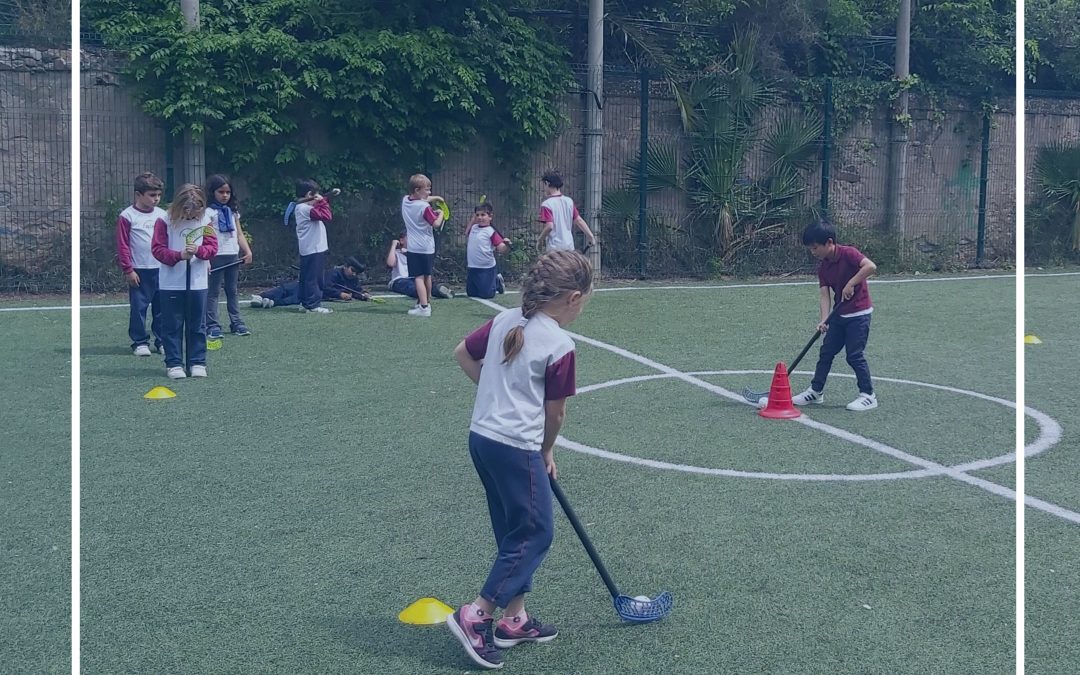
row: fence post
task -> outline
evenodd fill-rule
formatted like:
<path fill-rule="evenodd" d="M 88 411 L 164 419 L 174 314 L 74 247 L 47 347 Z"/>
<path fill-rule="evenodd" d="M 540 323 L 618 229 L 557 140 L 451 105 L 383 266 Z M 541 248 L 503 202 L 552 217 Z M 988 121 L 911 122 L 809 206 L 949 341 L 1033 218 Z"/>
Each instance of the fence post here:
<path fill-rule="evenodd" d="M 832 144 L 831 131 L 833 107 L 832 77 L 826 77 L 824 88 L 823 139 L 821 159 L 822 163 L 821 173 L 820 206 L 822 217 L 827 219 L 828 215 L 829 201 L 831 157 Z"/>
<path fill-rule="evenodd" d="M 648 178 L 647 174 L 648 138 L 648 127 L 649 91 L 650 79 L 647 69 L 642 69 L 640 76 L 640 137 L 639 180 L 639 206 L 638 231 L 639 279 L 646 279 L 647 255 L 647 226 Z"/>
<path fill-rule="evenodd" d="M 979 267 L 983 265 L 985 257 L 986 213 L 987 207 L 988 165 L 991 123 L 991 118 L 989 110 L 984 110 L 981 140 L 981 151 L 977 231 L 976 266 Z"/>

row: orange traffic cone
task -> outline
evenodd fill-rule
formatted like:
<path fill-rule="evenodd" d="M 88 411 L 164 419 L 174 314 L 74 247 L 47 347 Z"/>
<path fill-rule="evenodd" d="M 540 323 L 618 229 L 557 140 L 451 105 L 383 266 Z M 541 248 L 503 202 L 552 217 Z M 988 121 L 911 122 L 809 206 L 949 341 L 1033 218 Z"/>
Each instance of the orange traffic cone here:
<path fill-rule="evenodd" d="M 784 362 L 777 362 L 768 397 L 767 405 L 758 412 L 760 416 L 772 419 L 791 419 L 800 417 L 801 413 L 794 407 L 788 375 Z"/>

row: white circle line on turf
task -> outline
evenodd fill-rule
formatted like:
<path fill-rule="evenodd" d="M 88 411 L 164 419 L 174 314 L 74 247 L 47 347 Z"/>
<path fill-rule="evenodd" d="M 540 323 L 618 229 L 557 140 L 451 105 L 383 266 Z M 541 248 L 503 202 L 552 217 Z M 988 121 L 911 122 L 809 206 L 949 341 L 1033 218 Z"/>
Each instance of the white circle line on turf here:
<path fill-rule="evenodd" d="M 909 454 L 885 444 L 836 427 L 809 419 L 805 414 L 793 421 L 866 447 L 909 463 L 979 488 L 1014 501 L 1018 498 L 1015 490 L 980 478 L 973 477 L 961 471 Z M 611 352 L 731 400 L 747 405 L 752 405 L 739 394 L 707 382 L 671 367 L 627 350 L 589 337 L 568 331 L 569 335 L 576 340 Z M 1080 514 L 1046 502 L 1025 497 L 1025 505 L 1045 511 L 1076 523 L 1080 523 Z M 477 302 L 500 312 L 508 308 L 489 300 L 478 298 L 472 298 Z"/>
<path fill-rule="evenodd" d="M 730 476 L 788 480 L 827 481 L 866 481 L 914 478 L 945 474 L 945 468 L 965 472 L 1007 464 L 1015 461 L 1015 451 L 995 457 L 973 461 L 952 467 L 930 468 L 900 472 L 869 474 L 795 474 L 764 472 L 751 472 L 729 469 L 717 469 L 661 462 L 622 455 L 576 443 L 573 450 L 612 459 L 645 464 L 652 467 L 689 472 Z M 1026 408 L 1025 413 L 1037 422 L 1041 434 L 1025 447 L 1024 457 L 1031 457 L 1047 450 L 1060 440 L 1062 432 L 1060 425 L 1052 418 L 1038 410 Z M 1015 402 L 969 390 L 911 380 L 876 376 L 875 380 L 917 386 L 970 396 L 1016 409 Z M 585 386 L 578 389 L 578 394 L 626 384 L 675 377 L 669 374 L 656 374 L 623 378 Z M 696 377 L 718 375 L 772 375 L 772 370 L 721 370 L 692 372 L 687 374 Z M 852 374 L 834 373 L 833 376 L 854 379 Z M 795 371 L 800 375 L 813 375 L 805 371 Z M 571 444 L 575 442 L 559 437 Z"/>

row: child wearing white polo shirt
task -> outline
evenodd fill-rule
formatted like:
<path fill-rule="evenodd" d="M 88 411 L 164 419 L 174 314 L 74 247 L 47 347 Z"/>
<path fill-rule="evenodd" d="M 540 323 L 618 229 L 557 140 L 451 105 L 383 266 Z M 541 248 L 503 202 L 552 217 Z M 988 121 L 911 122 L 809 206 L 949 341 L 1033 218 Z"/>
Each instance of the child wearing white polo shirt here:
<path fill-rule="evenodd" d="M 501 235 L 493 226 L 493 207 L 489 201 L 475 206 L 473 220 L 467 231 L 467 276 L 466 293 L 469 297 L 492 298 L 497 293 L 499 286 L 495 254 L 502 254 L 507 251 L 512 242 Z"/>
<path fill-rule="evenodd" d="M 430 179 L 422 174 L 414 174 L 409 181 L 409 193 L 402 198 L 401 207 L 401 214 L 408 235 L 407 264 L 410 275 L 415 281 L 418 300 L 417 305 L 408 311 L 410 315 L 427 317 L 431 316 L 430 299 L 432 295 L 433 272 L 435 253 L 434 229 L 442 228 L 444 217 L 442 212 L 437 212 L 429 206 L 433 202 L 444 201 L 441 197 L 431 195 L 432 185 Z"/>
<path fill-rule="evenodd" d="M 465 338 L 454 351 L 460 366 L 478 386 L 468 441 L 471 457 L 486 493 L 490 517 L 499 551 L 482 590 L 474 601 L 459 608 L 447 620 L 447 625 L 474 662 L 484 668 L 502 667 L 502 650 L 524 642 L 549 642 L 559 631 L 525 612 L 524 595 L 531 590 L 532 576 L 544 558 L 553 540 L 552 492 L 548 478 L 558 478 L 552 449 L 564 419 L 566 398 L 576 393 L 574 343 L 564 329 L 580 314 L 592 291 L 592 270 L 588 259 L 575 251 L 557 250 L 542 255 L 522 283 L 522 307 L 504 311 Z M 494 626 L 493 611 L 504 608 L 499 624 Z"/>
<path fill-rule="evenodd" d="M 188 375 L 184 368 L 186 359 L 192 377 L 207 377 L 205 318 L 209 262 L 217 253 L 218 246 L 214 228 L 210 226 L 214 220 L 201 187 L 186 183 L 177 192 L 165 217 L 156 220 L 152 243 L 152 254 L 161 264 L 159 275 L 159 296 L 163 326 L 161 334 L 164 350 L 167 375 L 170 379 L 181 379 Z M 185 355 L 183 346 L 185 339 L 189 351 Z"/>

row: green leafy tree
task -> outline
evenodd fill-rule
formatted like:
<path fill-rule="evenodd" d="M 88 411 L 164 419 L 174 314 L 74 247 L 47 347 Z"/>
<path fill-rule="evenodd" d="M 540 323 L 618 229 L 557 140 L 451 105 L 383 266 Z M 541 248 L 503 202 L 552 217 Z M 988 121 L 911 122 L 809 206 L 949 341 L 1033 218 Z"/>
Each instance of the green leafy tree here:
<path fill-rule="evenodd" d="M 305 175 L 348 189 L 400 190 L 402 177 L 419 170 L 433 170 L 442 156 L 484 136 L 499 159 L 512 169 L 560 127 L 559 99 L 571 80 L 563 51 L 540 26 L 509 15 L 499 2 L 458 0 L 434 3 L 327 0 L 204 1 L 201 6 L 201 31 L 185 33 L 178 3 L 173 0 L 100 0 L 82 5 L 84 22 L 101 34 L 106 45 L 127 55 L 128 73 L 148 113 L 164 121 L 175 135 L 188 129 L 205 136 L 209 163 L 244 176 L 257 195 L 291 188 L 291 179 Z"/>

